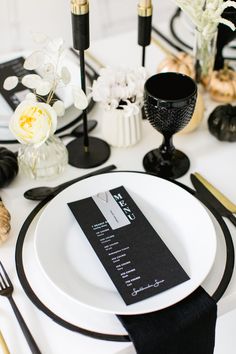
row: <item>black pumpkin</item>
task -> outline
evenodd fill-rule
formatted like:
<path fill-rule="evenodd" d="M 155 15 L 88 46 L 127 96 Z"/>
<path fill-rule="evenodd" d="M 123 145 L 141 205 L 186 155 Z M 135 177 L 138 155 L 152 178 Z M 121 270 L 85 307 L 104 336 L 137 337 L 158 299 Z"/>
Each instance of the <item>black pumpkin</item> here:
<path fill-rule="evenodd" d="M 209 130 L 218 140 L 223 141 L 233 142 L 236 141 L 236 106 L 232 106 L 231 104 L 226 104 L 228 105 L 221 105 L 215 108 L 208 118 L 208 124 Z"/>
<path fill-rule="evenodd" d="M 9 184 L 17 174 L 18 172 L 18 167 L 17 156 L 11 151 L 4 147 L 0 147 L 0 188 L 1 188 Z"/>

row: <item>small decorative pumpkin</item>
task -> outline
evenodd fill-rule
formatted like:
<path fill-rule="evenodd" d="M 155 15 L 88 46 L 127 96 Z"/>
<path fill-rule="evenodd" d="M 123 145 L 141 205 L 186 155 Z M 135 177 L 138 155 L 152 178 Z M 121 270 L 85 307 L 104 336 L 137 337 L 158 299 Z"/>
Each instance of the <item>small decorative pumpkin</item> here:
<path fill-rule="evenodd" d="M 183 130 L 180 131 L 180 134 L 183 134 L 191 132 L 195 130 L 200 124 L 203 118 L 205 109 L 204 102 L 202 94 L 198 91 L 197 99 L 193 115 L 190 121 Z"/>
<path fill-rule="evenodd" d="M 208 119 L 208 124 L 209 130 L 218 140 L 223 141 L 233 142 L 236 141 L 236 106 L 232 106 L 231 104 L 226 104 L 228 105 L 221 105 L 215 108 L 210 115 Z"/>
<path fill-rule="evenodd" d="M 10 218 L 11 220 L 10 214 L 6 208 L 1 200 L 0 198 L 0 244 L 1 244 L 7 240 L 9 232 L 11 227 L 10 222 Z"/>
<path fill-rule="evenodd" d="M 193 78 L 195 77 L 194 63 L 193 60 L 192 56 L 184 52 L 180 52 L 176 55 L 168 55 L 159 65 L 157 69 L 157 73 L 164 72 L 178 72 L 189 76 Z"/>
<path fill-rule="evenodd" d="M 0 147 L 0 188 L 1 188 L 9 184 L 17 174 L 18 172 L 18 167 L 17 156 L 11 151 L 4 147 Z"/>
<path fill-rule="evenodd" d="M 212 99 L 218 102 L 229 103 L 233 101 L 236 97 L 236 73 L 232 70 L 225 66 L 224 68 L 218 71 L 213 71 L 213 72 L 210 78 L 208 87 L 207 88 Z"/>

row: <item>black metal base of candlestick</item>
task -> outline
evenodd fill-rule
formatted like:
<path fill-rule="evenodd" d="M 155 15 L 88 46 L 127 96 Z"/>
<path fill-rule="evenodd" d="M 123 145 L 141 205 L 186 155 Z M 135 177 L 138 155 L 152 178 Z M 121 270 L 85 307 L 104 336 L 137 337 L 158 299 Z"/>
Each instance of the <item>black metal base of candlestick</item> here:
<path fill-rule="evenodd" d="M 98 138 L 93 137 L 89 137 L 89 148 L 87 152 L 85 150 L 83 138 L 79 138 L 72 141 L 67 145 L 67 148 L 69 156 L 69 164 L 75 167 L 80 168 L 89 168 L 96 167 L 102 164 L 109 158 L 110 154 L 110 146 L 104 141 Z"/>

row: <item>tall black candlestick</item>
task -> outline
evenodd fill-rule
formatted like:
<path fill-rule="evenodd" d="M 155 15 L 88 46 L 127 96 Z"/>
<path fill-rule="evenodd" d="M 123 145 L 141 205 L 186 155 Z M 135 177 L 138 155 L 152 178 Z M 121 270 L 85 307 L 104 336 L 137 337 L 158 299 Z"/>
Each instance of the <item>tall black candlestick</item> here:
<path fill-rule="evenodd" d="M 89 26 L 89 4 L 86 0 L 82 0 L 74 1 L 72 0 L 71 5 L 72 26 L 73 40 L 73 47 L 77 50 L 79 50 L 80 56 L 80 66 L 81 82 L 81 86 L 82 90 L 86 93 L 86 77 L 85 70 L 84 51 L 89 48 L 90 43 Z M 84 147 L 86 153 L 89 148 L 89 144 L 87 124 L 87 109 L 83 109 L 83 114 L 84 139 Z"/>
<path fill-rule="evenodd" d="M 145 48 L 150 44 L 151 40 L 152 17 L 152 7 L 151 0 L 140 0 L 138 6 L 138 44 L 143 47 L 142 48 L 142 66 L 145 66 Z"/>
<path fill-rule="evenodd" d="M 100 139 L 88 136 L 87 117 L 87 108 L 83 112 L 83 140 L 80 138 L 74 140 L 67 145 L 69 156 L 69 163 L 75 167 L 88 168 L 98 166 L 107 160 L 110 154 L 110 149 L 107 143 Z M 81 85 L 82 90 L 86 93 L 86 77 L 85 68 L 84 51 L 89 48 L 90 43 L 89 26 L 89 4 L 88 0 L 71 0 L 72 31 L 73 37 L 73 48 L 79 51 L 80 63 Z"/>

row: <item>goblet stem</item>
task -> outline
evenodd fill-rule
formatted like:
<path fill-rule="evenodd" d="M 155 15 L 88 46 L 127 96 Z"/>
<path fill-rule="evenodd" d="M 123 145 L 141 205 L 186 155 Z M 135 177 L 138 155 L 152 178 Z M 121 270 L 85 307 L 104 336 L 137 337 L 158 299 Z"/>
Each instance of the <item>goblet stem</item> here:
<path fill-rule="evenodd" d="M 173 135 L 163 135 L 163 141 L 160 147 L 159 146 L 159 150 L 164 160 L 170 160 L 173 153 L 175 149 L 175 148 L 173 144 Z"/>

